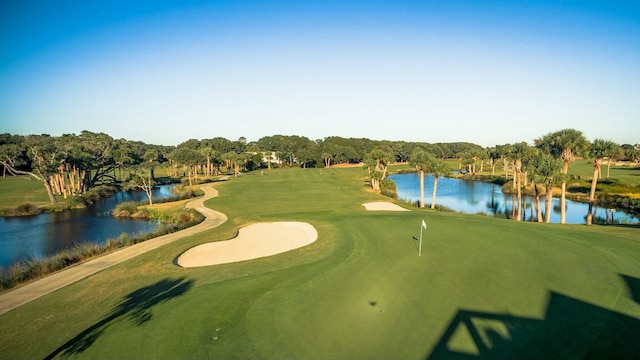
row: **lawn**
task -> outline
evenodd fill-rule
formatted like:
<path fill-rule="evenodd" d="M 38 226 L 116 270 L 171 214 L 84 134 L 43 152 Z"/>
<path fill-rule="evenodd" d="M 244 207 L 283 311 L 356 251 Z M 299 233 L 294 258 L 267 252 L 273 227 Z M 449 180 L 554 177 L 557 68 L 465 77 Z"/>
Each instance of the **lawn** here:
<path fill-rule="evenodd" d="M 524 223 L 479 216 L 414 209 L 410 212 L 366 212 L 360 203 L 386 200 L 365 188 L 364 169 L 283 169 L 271 171 L 267 177 L 252 173 L 217 184 L 220 194 L 206 205 L 227 214 L 230 220 L 218 228 L 156 249 L 0 316 L 0 353 L 3 358 L 41 358 L 49 356 L 88 358 L 219 358 L 388 359 L 463 358 L 467 355 L 510 358 L 572 358 L 640 355 L 640 235 L 638 227 L 592 226 Z M 320 238 L 309 246 L 267 258 L 226 265 L 184 269 L 172 264 L 178 254 L 199 243 L 232 238 L 240 227 L 257 221 L 303 220 L 316 226 Z M 423 255 L 418 257 L 417 240 L 423 218 L 429 226 L 424 232 Z"/>
<path fill-rule="evenodd" d="M 28 202 L 34 203 L 39 206 L 44 206 L 50 204 L 46 190 L 41 182 L 28 177 L 15 177 L 12 176 L 4 178 L 0 178 L 0 209 L 14 208 L 19 205 Z"/>

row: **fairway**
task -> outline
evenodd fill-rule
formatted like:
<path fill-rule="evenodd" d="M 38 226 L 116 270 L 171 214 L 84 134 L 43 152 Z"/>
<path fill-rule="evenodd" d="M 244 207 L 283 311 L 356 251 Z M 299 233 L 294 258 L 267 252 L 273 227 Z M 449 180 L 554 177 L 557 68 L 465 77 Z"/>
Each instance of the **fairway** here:
<path fill-rule="evenodd" d="M 359 168 L 320 171 L 316 169 L 277 169 L 264 176 L 251 173 L 216 184 L 220 196 L 206 202 L 207 207 L 225 213 L 229 220 L 217 228 L 180 240 L 127 261 L 0 316 L 0 355 L 10 359 L 56 357 L 115 358 L 361 359 L 489 358 L 527 358 L 640 357 L 640 231 L 637 227 L 593 226 L 526 223 L 485 217 L 412 208 L 402 212 L 365 210 L 363 203 L 391 200 L 371 192 L 365 185 L 365 171 Z M 222 265 L 182 268 L 173 263 L 179 255 L 199 244 L 233 239 L 241 228 L 257 222 L 309 222 L 318 232 L 317 240 L 303 247 L 269 257 Z M 418 256 L 418 239 L 423 219 L 429 225 L 423 232 L 422 256 Z"/>

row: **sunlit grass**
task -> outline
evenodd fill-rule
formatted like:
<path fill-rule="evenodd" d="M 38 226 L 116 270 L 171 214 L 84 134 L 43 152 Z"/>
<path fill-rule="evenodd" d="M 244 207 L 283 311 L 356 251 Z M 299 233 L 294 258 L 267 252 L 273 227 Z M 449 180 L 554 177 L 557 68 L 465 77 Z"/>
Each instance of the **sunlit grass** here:
<path fill-rule="evenodd" d="M 168 244 L 0 316 L 0 353 L 9 358 L 42 358 L 62 347 L 69 356 L 83 358 L 383 358 L 425 359 L 435 347 L 448 325 L 460 310 L 545 320 L 550 293 L 560 293 L 581 302 L 640 320 L 640 306 L 631 301 L 619 274 L 640 278 L 638 228 L 525 223 L 472 215 L 415 209 L 410 212 L 367 212 L 360 204 L 370 201 L 388 200 L 367 189 L 365 170 L 356 169 L 279 169 L 264 177 L 254 173 L 216 184 L 221 196 L 208 201 L 207 206 L 229 215 L 229 220 L 218 228 Z M 320 238 L 309 246 L 267 258 L 217 266 L 183 269 L 173 264 L 178 255 L 197 244 L 233 238 L 240 227 L 256 221 L 306 220 L 317 228 Z M 429 225 L 423 234 L 423 256 L 417 256 L 422 219 Z M 588 329 L 596 335 L 602 329 L 586 315 Z M 130 312 L 117 312 L 121 303 L 132 303 Z M 563 358 L 580 357 L 581 353 L 561 353 Z M 569 324 L 563 340 L 571 340 L 572 330 Z M 459 346 L 472 348 L 470 340 L 464 339 Z M 523 348 L 522 354 L 536 349 Z"/>

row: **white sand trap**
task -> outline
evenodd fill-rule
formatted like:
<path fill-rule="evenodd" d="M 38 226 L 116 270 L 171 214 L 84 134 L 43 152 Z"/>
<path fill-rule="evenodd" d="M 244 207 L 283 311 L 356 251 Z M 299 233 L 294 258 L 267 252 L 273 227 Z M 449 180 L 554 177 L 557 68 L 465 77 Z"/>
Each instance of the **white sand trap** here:
<path fill-rule="evenodd" d="M 271 223 L 256 223 L 240 229 L 238 236 L 234 239 L 203 244 L 190 249 L 178 257 L 177 264 L 183 267 L 196 267 L 222 264 L 248 260 L 270 256 L 305 246 L 314 242 L 318 237 L 318 233 L 312 225 L 302 222 L 275 222 Z"/>
<path fill-rule="evenodd" d="M 397 205 L 392 203 L 386 202 L 370 202 L 372 203 L 367 203 L 361 204 L 369 211 L 410 211 Z"/>

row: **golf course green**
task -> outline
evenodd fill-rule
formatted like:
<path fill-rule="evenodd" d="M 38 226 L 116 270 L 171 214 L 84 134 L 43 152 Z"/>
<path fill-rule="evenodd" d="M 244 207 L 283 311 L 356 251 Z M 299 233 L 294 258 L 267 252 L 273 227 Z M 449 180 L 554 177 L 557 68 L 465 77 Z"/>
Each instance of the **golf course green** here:
<path fill-rule="evenodd" d="M 409 212 L 367 211 L 361 204 L 374 201 L 392 201 L 366 188 L 366 172 L 360 168 L 336 169 L 277 169 L 262 177 L 257 171 L 216 184 L 220 196 L 205 203 L 208 207 L 227 214 L 228 221 L 214 229 L 182 239 L 136 257 L 6 313 L 0 316 L 0 359 L 64 358 L 145 359 L 325 359 L 614 358 L 640 357 L 640 229 L 636 226 L 595 226 L 531 223 L 406 207 Z M 175 266 L 176 257 L 198 244 L 232 239 L 240 228 L 256 222 L 303 221 L 315 226 L 319 238 L 307 246 L 270 257 L 229 264 L 189 268 Z M 428 225 L 422 232 L 422 256 L 417 255 L 422 220 Z"/>

